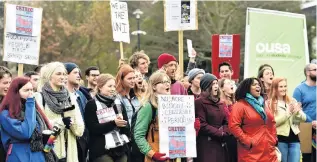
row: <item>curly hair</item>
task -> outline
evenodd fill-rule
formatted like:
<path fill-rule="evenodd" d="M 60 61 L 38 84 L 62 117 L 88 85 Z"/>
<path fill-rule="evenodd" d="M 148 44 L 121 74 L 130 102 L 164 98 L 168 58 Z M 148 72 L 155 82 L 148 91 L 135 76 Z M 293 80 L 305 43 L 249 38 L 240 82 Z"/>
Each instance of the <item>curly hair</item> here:
<path fill-rule="evenodd" d="M 144 59 L 148 61 L 149 64 L 150 62 L 150 61 L 149 57 L 145 54 L 143 50 L 139 51 L 138 51 L 133 54 L 129 59 L 129 64 L 134 70 L 137 66 L 138 68 L 139 61 L 138 63 L 139 59 Z"/>

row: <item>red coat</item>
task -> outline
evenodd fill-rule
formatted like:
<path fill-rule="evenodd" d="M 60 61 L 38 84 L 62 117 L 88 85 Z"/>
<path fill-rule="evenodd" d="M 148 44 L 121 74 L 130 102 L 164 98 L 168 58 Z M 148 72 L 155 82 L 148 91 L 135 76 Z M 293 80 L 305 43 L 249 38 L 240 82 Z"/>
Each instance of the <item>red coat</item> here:
<path fill-rule="evenodd" d="M 264 109 L 267 115 L 267 119 L 266 124 L 264 121 L 254 108 L 244 100 L 241 100 L 236 103 L 233 106 L 231 114 L 229 121 L 229 128 L 231 132 L 236 138 L 238 141 L 238 162 L 277 162 L 277 157 L 275 151 L 275 146 L 277 142 L 276 128 L 274 118 L 272 114 L 268 108 Z"/>

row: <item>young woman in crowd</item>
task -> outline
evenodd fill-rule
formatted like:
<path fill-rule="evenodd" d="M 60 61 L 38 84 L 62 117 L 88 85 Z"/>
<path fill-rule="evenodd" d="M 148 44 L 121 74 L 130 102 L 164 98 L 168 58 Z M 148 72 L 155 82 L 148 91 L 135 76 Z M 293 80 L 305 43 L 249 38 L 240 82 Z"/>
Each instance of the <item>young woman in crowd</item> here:
<path fill-rule="evenodd" d="M 258 72 L 259 73 L 262 69 L 266 68 L 270 68 L 272 71 L 274 77 L 274 71 L 271 65 L 267 64 L 263 64 L 259 67 Z"/>
<path fill-rule="evenodd" d="M 91 162 L 127 162 L 127 154 L 128 148 L 126 144 L 115 148 L 107 149 L 105 147 L 107 142 L 105 138 L 105 134 L 117 130 L 122 134 L 126 134 L 130 132 L 126 129 L 127 122 L 127 118 L 123 118 L 118 112 L 121 112 L 121 110 L 117 110 L 117 108 L 114 102 L 116 93 L 115 88 L 115 79 L 112 75 L 108 74 L 101 74 L 97 80 L 97 93 L 94 99 L 89 101 L 86 106 L 85 110 L 85 122 L 89 132 L 90 141 L 89 142 L 89 157 Z"/>
<path fill-rule="evenodd" d="M 195 100 L 195 109 L 196 117 L 200 118 L 200 123 L 201 127 L 197 139 L 197 162 L 208 162 L 212 161 L 227 162 L 228 160 L 228 154 L 225 147 L 225 140 L 228 135 L 228 128 L 226 115 L 224 111 L 224 103 L 220 102 L 218 86 L 218 80 L 214 75 L 206 73 L 208 74 L 203 75 L 200 81 L 200 85 L 202 92 L 199 98 Z"/>
<path fill-rule="evenodd" d="M 233 106 L 230 116 L 229 123 L 229 127 L 230 131 L 236 138 L 238 142 L 238 161 L 242 162 L 277 162 L 277 156 L 275 151 L 275 147 L 277 143 L 276 130 L 274 118 L 269 108 L 264 107 L 264 100 L 261 94 L 261 86 L 260 81 L 256 78 L 247 78 L 241 82 L 235 93 L 235 97 L 237 101 Z"/>
<path fill-rule="evenodd" d="M 135 83 L 134 90 L 135 94 L 140 102 L 143 98 L 145 94 L 147 86 L 146 84 L 147 84 L 145 80 L 144 81 L 143 76 L 140 71 L 139 71 L 135 69 Z"/>
<path fill-rule="evenodd" d="M 134 90 L 133 89 L 135 85 L 135 76 L 134 69 L 130 66 L 127 64 L 123 64 L 119 69 L 118 73 L 117 74 L 115 82 L 116 84 L 117 97 L 115 101 L 116 107 L 120 110 L 122 110 L 122 114 L 124 119 L 128 119 L 128 122 L 127 127 L 130 129 L 131 124 L 132 116 L 140 107 L 141 105 L 138 98 L 135 94 Z"/>
<path fill-rule="evenodd" d="M 200 81 L 201 77 L 205 74 L 205 71 L 202 69 L 195 68 L 191 70 L 190 70 L 188 74 L 188 80 L 190 84 L 191 82 L 191 86 L 187 89 L 188 95 L 193 95 L 196 100 L 200 95 L 201 91 L 200 85 Z"/>
<path fill-rule="evenodd" d="M 224 110 L 226 114 L 227 120 L 229 120 L 232 109 L 232 107 L 235 102 L 235 95 L 234 97 L 235 89 L 235 84 L 232 80 L 228 79 L 221 79 L 218 84 L 219 84 L 220 95 L 220 99 L 224 104 Z M 230 156 L 230 162 L 236 162 L 238 161 L 237 156 L 237 142 L 235 138 L 231 133 L 230 135 L 226 141 L 228 149 L 228 152 Z"/>
<path fill-rule="evenodd" d="M 65 87 L 66 79 L 66 70 L 63 63 L 57 62 L 52 62 L 47 64 L 41 68 L 41 76 L 39 84 L 38 91 L 35 95 L 36 100 L 42 105 L 44 112 L 52 125 L 62 125 L 60 135 L 57 136 L 54 149 L 55 152 L 60 161 L 74 162 L 78 162 L 77 148 L 76 137 L 81 137 L 83 134 L 85 128 L 81 113 L 78 105 L 76 96 L 70 96 L 70 94 Z"/>
<path fill-rule="evenodd" d="M 135 142 L 140 150 L 145 156 L 145 162 L 160 161 L 166 161 L 169 159 L 164 156 L 167 154 L 159 152 L 159 129 L 157 116 L 158 112 L 158 106 L 157 95 L 170 95 L 170 90 L 171 82 L 169 77 L 165 73 L 161 72 L 156 72 L 150 76 L 148 84 L 148 90 L 142 103 L 144 103 L 142 108 L 138 112 L 134 130 L 133 134 L 134 136 Z M 155 117 L 153 122 L 152 117 L 153 113 L 152 108 L 156 109 L 155 110 Z"/>
<path fill-rule="evenodd" d="M 262 94 L 265 100 L 268 99 L 268 95 L 270 92 L 272 81 L 274 76 L 273 72 L 271 68 L 266 67 L 264 68 L 260 71 L 259 70 L 258 77 L 256 77 L 260 80 L 260 84 L 262 84 L 261 86 L 263 87 L 262 92 Z"/>
<path fill-rule="evenodd" d="M 278 141 L 278 147 L 282 155 L 282 162 L 299 162 L 301 154 L 300 151 L 300 143 L 298 135 L 300 131 L 299 128 L 299 122 L 305 122 L 306 118 L 305 113 L 301 109 L 300 103 L 297 103 L 295 99 L 292 98 L 287 95 L 287 82 L 285 78 L 275 78 L 272 83 L 272 86 L 269 98 L 266 103 L 273 113 L 275 117 Z"/>
<path fill-rule="evenodd" d="M 7 162 L 54 162 L 54 158 L 52 152 L 45 153 L 43 150 L 46 143 L 42 140 L 43 136 L 42 132 L 45 130 L 50 130 L 50 126 L 48 121 L 46 117 L 42 111 L 38 106 L 35 101 L 33 94 L 33 88 L 29 78 L 19 77 L 14 79 L 9 88 L 8 92 L 3 101 L 1 105 L 0 111 L 1 137 L 2 142 L 7 152 Z"/>

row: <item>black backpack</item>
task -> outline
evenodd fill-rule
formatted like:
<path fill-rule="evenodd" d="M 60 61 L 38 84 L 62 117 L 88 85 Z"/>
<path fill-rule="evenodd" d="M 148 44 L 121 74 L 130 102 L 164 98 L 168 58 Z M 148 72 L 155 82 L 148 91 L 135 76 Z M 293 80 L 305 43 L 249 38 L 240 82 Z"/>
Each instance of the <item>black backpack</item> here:
<path fill-rule="evenodd" d="M 142 107 L 134 113 L 131 120 L 131 142 L 130 140 L 131 148 L 130 157 L 131 161 L 133 158 L 133 162 L 144 162 L 145 155 L 141 153 L 141 152 L 136 143 L 135 144 L 134 133 L 134 129 L 136 122 L 138 113 Z M 149 131 L 151 124 L 153 124 L 155 123 L 156 111 L 157 109 L 150 103 L 152 111 L 152 118 L 147 130 L 146 137 L 148 136 Z M 154 139 L 155 138 L 151 139 L 154 140 Z"/>

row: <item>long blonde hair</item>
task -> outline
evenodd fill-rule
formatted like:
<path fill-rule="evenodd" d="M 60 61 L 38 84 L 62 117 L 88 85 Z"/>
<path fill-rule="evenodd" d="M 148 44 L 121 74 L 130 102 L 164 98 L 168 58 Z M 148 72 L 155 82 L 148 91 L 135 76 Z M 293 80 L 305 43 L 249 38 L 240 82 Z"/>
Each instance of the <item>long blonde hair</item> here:
<path fill-rule="evenodd" d="M 269 99 L 270 103 L 269 104 L 271 111 L 275 114 L 277 111 L 277 107 L 276 109 L 277 103 L 276 105 L 278 98 L 278 85 L 281 81 L 285 81 L 287 84 L 287 80 L 286 78 L 276 77 L 278 78 L 274 78 L 271 85 L 271 90 L 269 94 Z M 283 99 L 287 104 L 291 102 L 291 98 L 287 95 L 287 92 L 286 94 L 283 98 Z"/>
<path fill-rule="evenodd" d="M 151 102 L 152 105 L 156 108 L 158 108 L 157 96 L 156 96 L 154 88 L 157 84 L 163 81 L 164 77 L 165 77 L 170 80 L 170 79 L 167 74 L 159 71 L 158 71 L 154 73 L 150 76 L 148 83 L 148 87 L 143 99 L 142 102 L 143 106 L 146 102 Z"/>

